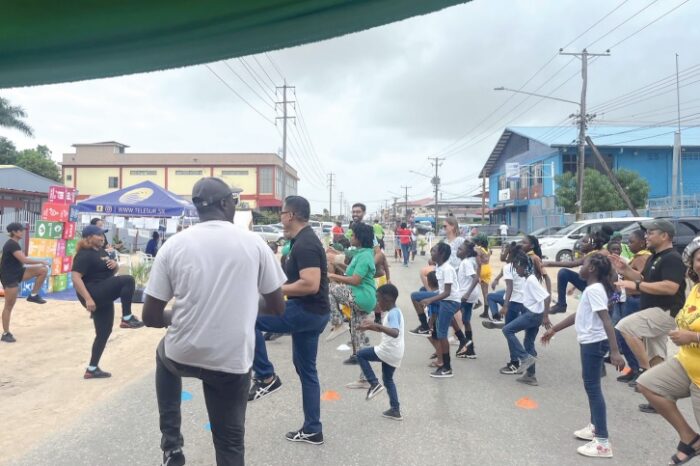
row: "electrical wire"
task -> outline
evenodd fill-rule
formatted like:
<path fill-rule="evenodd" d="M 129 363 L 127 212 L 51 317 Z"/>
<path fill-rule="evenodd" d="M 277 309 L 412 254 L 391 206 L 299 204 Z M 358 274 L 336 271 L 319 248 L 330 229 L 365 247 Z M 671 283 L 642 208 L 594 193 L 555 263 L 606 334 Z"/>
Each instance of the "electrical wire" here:
<path fill-rule="evenodd" d="M 691 0 L 685 0 L 675 7 L 663 14 L 653 20 L 638 30 L 612 45 L 608 50 L 612 49 L 616 47 L 624 42 L 630 38 L 641 32 L 650 26 L 676 10 Z"/>
<path fill-rule="evenodd" d="M 239 93 L 232 87 L 218 74 L 213 70 L 209 64 L 205 64 L 206 68 L 219 79 L 220 82 L 225 86 L 242 101 L 250 108 L 263 118 L 266 121 L 274 126 L 275 122 L 266 116 L 251 104 Z"/>
<path fill-rule="evenodd" d="M 243 77 L 238 74 L 235 70 L 227 61 L 223 61 L 224 65 L 237 77 L 238 77 L 240 81 L 244 83 L 251 91 L 255 95 L 267 106 L 274 110 L 274 101 L 271 105 L 270 101 L 261 96 Z"/>

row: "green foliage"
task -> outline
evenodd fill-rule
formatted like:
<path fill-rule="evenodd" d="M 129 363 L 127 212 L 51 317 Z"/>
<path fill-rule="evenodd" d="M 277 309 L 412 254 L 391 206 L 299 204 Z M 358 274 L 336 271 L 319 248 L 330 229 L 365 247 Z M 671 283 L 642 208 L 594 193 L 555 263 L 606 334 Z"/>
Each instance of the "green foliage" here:
<path fill-rule="evenodd" d="M 18 106 L 12 106 L 7 99 L 0 97 L 0 127 L 15 129 L 23 133 L 28 136 L 33 136 L 33 131 L 31 127 L 22 120 L 27 117 L 27 115 L 23 108 Z"/>
<path fill-rule="evenodd" d="M 624 210 L 628 208 L 623 199 L 619 196 L 612 183 L 605 174 L 588 167 L 585 172 L 583 199 L 583 212 L 591 212 Z M 620 170 L 614 173 L 618 181 L 636 208 L 643 208 L 648 198 L 649 190 L 649 184 L 635 172 L 627 170 Z M 577 210 L 575 206 L 576 196 L 576 178 L 571 172 L 556 176 L 557 189 L 555 193 L 557 198 L 557 203 L 568 213 L 573 213 Z"/>
<path fill-rule="evenodd" d="M 31 172 L 58 182 L 62 182 L 59 167 L 51 158 L 49 149 L 45 146 L 37 146 L 37 149 L 28 149 L 20 151 L 17 155 L 14 165 L 25 169 Z"/>
<path fill-rule="evenodd" d="M 280 222 L 280 216 L 278 212 L 269 210 L 265 210 L 258 213 L 253 211 L 254 223 L 258 225 L 268 225 L 278 223 Z"/>
<path fill-rule="evenodd" d="M 131 274 L 134 278 L 136 284 L 136 288 L 141 289 L 145 288 L 149 278 L 152 266 L 152 261 L 144 261 L 146 260 L 138 262 L 132 260 Z"/>

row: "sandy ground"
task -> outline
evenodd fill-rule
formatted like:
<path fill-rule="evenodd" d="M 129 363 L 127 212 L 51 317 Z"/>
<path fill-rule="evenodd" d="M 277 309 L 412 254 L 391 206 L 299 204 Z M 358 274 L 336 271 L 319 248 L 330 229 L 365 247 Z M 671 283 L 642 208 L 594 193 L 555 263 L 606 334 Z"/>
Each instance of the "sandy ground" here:
<path fill-rule="evenodd" d="M 11 329 L 18 342 L 13 344 L 0 343 L 0 404 L 2 411 L 2 434 L 0 438 L 0 465 L 20 455 L 52 433 L 68 427 L 79 415 L 93 406 L 126 389 L 129 384 L 154 369 L 155 347 L 165 331 L 158 329 L 119 329 L 120 307 L 116 306 L 115 326 L 99 367 L 114 374 L 110 380 L 84 380 L 82 376 L 88 362 L 94 334 L 92 322 L 87 313 L 77 301 L 73 302 L 49 300 L 45 305 L 31 304 L 20 298 L 13 312 Z M 141 305 L 133 305 L 133 311 L 138 317 L 141 313 Z"/>
<path fill-rule="evenodd" d="M 22 455 L 53 433 L 69 428 L 81 414 L 112 397 L 123 392 L 133 383 L 154 369 L 154 356 L 156 346 L 165 330 L 144 328 L 135 330 L 119 328 L 120 307 L 116 306 L 115 326 L 100 364 L 101 368 L 112 373 L 112 379 L 85 381 L 82 377 L 88 361 L 94 334 L 92 322 L 79 302 L 53 301 L 43 305 L 31 304 L 20 298 L 13 312 L 12 331 L 19 342 L 12 344 L 0 343 L 0 406 L 2 410 L 2 434 L 0 438 L 0 465 Z M 500 272 L 501 266 L 496 249 L 491 260 L 494 277 Z M 550 269 L 554 290 L 556 286 L 556 269 Z M 133 310 L 137 316 L 141 316 L 141 305 L 134 305 Z M 397 267 L 393 257 L 389 257 L 390 266 Z"/>

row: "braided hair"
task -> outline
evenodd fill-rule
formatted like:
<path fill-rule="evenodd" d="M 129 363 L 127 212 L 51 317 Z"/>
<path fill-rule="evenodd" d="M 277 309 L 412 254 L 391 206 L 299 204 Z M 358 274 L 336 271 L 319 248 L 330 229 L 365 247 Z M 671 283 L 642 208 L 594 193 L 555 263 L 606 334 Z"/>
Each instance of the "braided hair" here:
<path fill-rule="evenodd" d="M 525 272 L 525 277 L 535 274 L 538 280 L 541 281 L 542 279 L 541 275 L 539 275 L 534 266 L 532 259 L 525 253 L 521 250 L 513 255 L 511 263 L 513 267 L 518 268 L 523 268 Z"/>
<path fill-rule="evenodd" d="M 598 253 L 588 256 L 588 263 L 594 270 L 593 274 L 596 278 L 604 287 L 609 299 L 615 293 L 614 280 L 615 276 L 611 262 L 608 257 Z"/>
<path fill-rule="evenodd" d="M 532 235 L 525 235 L 528 239 L 532 246 L 532 250 L 536 256 L 538 256 L 541 260 L 543 256 L 541 248 L 539 241 L 537 237 Z"/>

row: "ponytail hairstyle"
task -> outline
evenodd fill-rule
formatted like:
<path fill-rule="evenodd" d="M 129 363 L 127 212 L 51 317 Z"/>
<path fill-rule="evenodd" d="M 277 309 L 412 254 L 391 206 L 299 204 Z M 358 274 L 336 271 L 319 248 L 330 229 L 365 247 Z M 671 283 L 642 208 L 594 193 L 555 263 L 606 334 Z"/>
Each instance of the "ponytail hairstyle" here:
<path fill-rule="evenodd" d="M 609 298 L 611 298 L 615 292 L 613 269 L 611 262 L 609 258 L 599 253 L 589 255 L 588 259 L 588 263 L 594 270 L 593 274 L 596 278 L 604 287 Z"/>
<path fill-rule="evenodd" d="M 528 239 L 532 246 L 532 250 L 536 256 L 542 259 L 543 256 L 541 248 L 539 241 L 537 237 L 532 235 L 525 235 Z"/>
<path fill-rule="evenodd" d="M 532 259 L 524 252 L 521 250 L 514 254 L 511 263 L 513 267 L 522 267 L 525 271 L 526 277 L 535 274 L 538 280 L 538 281 L 542 281 L 542 277 L 535 268 Z"/>
<path fill-rule="evenodd" d="M 442 258 L 442 263 L 446 262 L 450 258 L 451 254 L 451 248 L 448 244 L 444 242 L 439 242 L 435 247 L 437 251 L 438 255 L 438 257 Z"/>

